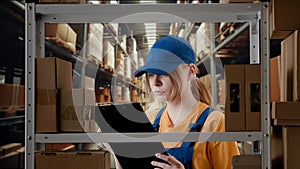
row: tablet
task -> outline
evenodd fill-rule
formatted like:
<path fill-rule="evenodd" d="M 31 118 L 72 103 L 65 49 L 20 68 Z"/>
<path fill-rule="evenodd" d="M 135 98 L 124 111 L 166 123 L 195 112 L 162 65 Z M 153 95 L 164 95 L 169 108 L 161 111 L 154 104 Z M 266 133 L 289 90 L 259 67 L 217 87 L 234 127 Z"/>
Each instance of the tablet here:
<path fill-rule="evenodd" d="M 99 105 L 99 110 L 96 111 L 96 121 L 98 125 L 103 133 L 128 133 L 151 132 L 155 132 L 153 127 L 140 104 L 140 103 L 127 103 L 125 104 L 117 104 L 103 105 Z M 162 161 L 155 157 L 155 153 L 162 153 L 166 154 L 165 150 L 161 142 L 131 142 L 129 143 L 109 143 L 115 155 L 123 169 L 131 169 L 138 168 L 147 169 L 151 169 L 155 168 L 151 165 L 151 161 Z"/>

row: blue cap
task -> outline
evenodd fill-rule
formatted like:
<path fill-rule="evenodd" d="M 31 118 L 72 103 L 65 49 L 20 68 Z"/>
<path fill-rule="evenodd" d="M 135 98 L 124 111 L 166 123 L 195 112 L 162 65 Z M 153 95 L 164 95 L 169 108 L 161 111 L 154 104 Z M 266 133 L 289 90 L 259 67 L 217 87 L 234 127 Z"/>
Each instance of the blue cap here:
<path fill-rule="evenodd" d="M 191 45 L 185 40 L 176 36 L 169 35 L 161 38 L 156 41 L 152 47 L 148 55 L 145 65 L 142 66 L 135 71 L 134 72 L 134 77 L 138 77 L 147 72 L 149 73 L 161 75 L 167 74 L 175 70 L 180 64 L 184 63 L 188 64 L 192 63 L 195 64 L 196 62 L 196 57 L 193 49 Z"/>

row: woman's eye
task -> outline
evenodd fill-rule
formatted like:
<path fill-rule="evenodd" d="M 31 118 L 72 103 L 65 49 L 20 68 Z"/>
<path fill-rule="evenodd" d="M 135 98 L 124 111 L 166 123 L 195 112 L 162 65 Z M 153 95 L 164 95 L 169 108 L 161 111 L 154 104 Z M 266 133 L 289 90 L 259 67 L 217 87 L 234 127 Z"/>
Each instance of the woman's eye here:
<path fill-rule="evenodd" d="M 150 73 L 148 73 L 148 77 L 154 76 L 154 74 Z"/>

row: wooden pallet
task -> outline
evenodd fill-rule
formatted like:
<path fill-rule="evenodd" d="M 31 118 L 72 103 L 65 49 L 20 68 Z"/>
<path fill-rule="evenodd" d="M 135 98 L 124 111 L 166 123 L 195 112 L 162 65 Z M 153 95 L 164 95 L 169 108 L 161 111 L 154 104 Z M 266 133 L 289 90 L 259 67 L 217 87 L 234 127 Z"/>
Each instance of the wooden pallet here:
<path fill-rule="evenodd" d="M 234 33 L 235 29 L 236 31 L 236 28 L 241 24 L 237 23 L 227 23 L 225 26 L 224 25 L 220 31 L 220 41 L 222 41 L 226 39 L 226 36 L 227 38 L 230 34 Z"/>
<path fill-rule="evenodd" d="M 61 39 L 57 37 L 46 37 L 46 39 L 50 40 L 56 43 L 60 46 L 61 46 L 69 51 L 73 53 L 76 53 L 76 49 L 74 48 L 73 48 L 64 41 Z"/>
<path fill-rule="evenodd" d="M 114 68 L 113 68 L 109 65 L 103 65 L 104 70 L 105 70 L 111 73 L 114 73 Z"/>
<path fill-rule="evenodd" d="M 96 64 L 97 65 L 100 67 L 103 67 L 103 62 L 93 56 L 89 55 L 87 55 L 86 58 L 87 62 Z"/>
<path fill-rule="evenodd" d="M 25 111 L 25 107 L 21 106 L 11 106 L 7 107 L 0 107 L 0 112 L 5 114 L 2 114 L 6 117 L 16 116 L 16 113 L 19 111 Z"/>

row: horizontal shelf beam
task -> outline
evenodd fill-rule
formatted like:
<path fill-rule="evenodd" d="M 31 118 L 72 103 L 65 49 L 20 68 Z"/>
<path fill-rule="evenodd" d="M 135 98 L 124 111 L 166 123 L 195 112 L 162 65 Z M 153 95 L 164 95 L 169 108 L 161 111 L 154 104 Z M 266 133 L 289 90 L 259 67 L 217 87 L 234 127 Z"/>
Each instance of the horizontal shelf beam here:
<path fill-rule="evenodd" d="M 191 142 L 203 142 L 226 141 L 262 141 L 262 136 L 261 132 L 199 132 L 175 133 L 171 133 L 112 133 L 70 133 L 48 134 L 36 134 L 35 136 L 36 142 L 41 143 L 91 143 L 114 142 L 180 142 L 184 141 Z"/>
<path fill-rule="evenodd" d="M 259 3 L 224 4 L 215 3 L 209 4 L 201 3 L 203 4 L 134 4 L 110 5 L 74 4 L 66 4 L 68 5 L 60 4 L 36 4 L 36 12 L 42 14 L 40 17 L 41 21 L 57 22 L 80 23 L 106 22 L 123 23 L 144 23 L 149 22 L 160 23 L 183 22 L 223 22 L 246 21 L 249 19 L 241 19 L 240 15 L 243 16 L 247 15 L 250 16 L 257 16 L 257 14 L 261 9 L 261 4 Z"/>
<path fill-rule="evenodd" d="M 24 123 L 25 121 L 25 116 L 23 115 L 21 116 L 14 116 L 10 117 L 0 118 L 0 127 L 5 126 L 13 125 L 15 124 Z"/>

